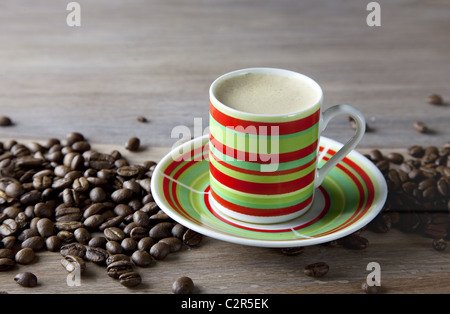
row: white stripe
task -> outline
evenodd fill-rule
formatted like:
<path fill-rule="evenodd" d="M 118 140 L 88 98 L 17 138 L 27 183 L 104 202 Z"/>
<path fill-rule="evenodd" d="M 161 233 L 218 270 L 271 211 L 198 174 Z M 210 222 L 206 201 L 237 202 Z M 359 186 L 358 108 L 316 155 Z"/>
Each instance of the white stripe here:
<path fill-rule="evenodd" d="M 306 236 L 299 233 L 295 230 L 292 228 L 290 228 L 294 234 L 298 236 L 298 237 L 312 239 L 313 237 Z"/>
<path fill-rule="evenodd" d="M 322 151 L 319 155 L 317 159 L 317 163 L 319 163 L 328 152 L 329 148 L 330 149 L 328 145 L 325 145 Z"/>

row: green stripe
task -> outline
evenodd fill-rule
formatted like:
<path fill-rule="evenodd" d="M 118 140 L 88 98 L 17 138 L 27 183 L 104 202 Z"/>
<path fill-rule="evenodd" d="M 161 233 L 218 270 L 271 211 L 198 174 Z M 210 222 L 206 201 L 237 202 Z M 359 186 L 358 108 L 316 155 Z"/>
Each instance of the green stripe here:
<path fill-rule="evenodd" d="M 269 176 L 264 175 L 264 172 L 261 172 L 260 175 L 255 175 L 237 171 L 228 168 L 220 164 L 213 158 L 210 161 L 216 169 L 227 175 L 240 180 L 248 182 L 263 183 L 281 183 L 298 179 L 303 177 L 316 169 L 314 163 L 307 167 L 299 171 L 292 173 L 281 175 L 267 175 Z"/>
<path fill-rule="evenodd" d="M 225 161 L 232 166 L 244 169 L 256 171 L 261 171 L 261 164 L 253 162 L 245 161 L 238 160 L 232 157 L 225 155 L 220 152 L 214 147 L 210 144 L 209 147 L 210 151 L 220 160 Z M 300 159 L 288 162 L 278 164 L 278 168 L 277 171 L 287 170 L 302 166 L 306 164 L 315 158 L 317 153 L 317 150 L 310 154 Z M 210 156 L 209 159 L 210 160 L 214 157 Z"/>
<path fill-rule="evenodd" d="M 286 153 L 298 150 L 310 145 L 318 138 L 318 133 L 319 123 L 303 131 L 286 135 L 270 136 L 249 134 L 230 129 L 220 124 L 210 115 L 210 132 L 218 142 L 229 147 L 242 151 L 254 153 Z M 272 146 L 273 146 L 276 151 L 272 151 Z"/>
<path fill-rule="evenodd" d="M 237 205 L 247 207 L 262 209 L 266 209 L 283 208 L 296 205 L 302 202 L 312 195 L 313 191 L 311 189 L 304 191 L 307 193 L 302 193 L 296 197 L 291 197 L 287 199 L 281 198 L 280 197 L 271 199 L 257 198 L 249 197 L 248 195 L 245 197 L 231 197 L 225 194 L 221 190 L 214 187 L 214 191 L 222 198 Z"/>
<path fill-rule="evenodd" d="M 269 195 L 263 195 L 246 193 L 229 188 L 219 183 L 216 179 L 211 176 L 210 181 L 211 186 L 217 194 L 233 203 L 235 199 L 238 202 L 252 202 L 255 204 L 283 204 L 283 208 L 288 206 L 284 204 L 289 203 L 295 204 L 300 199 L 306 199 L 313 191 L 313 185 L 312 183 L 306 187 L 300 190 L 293 192 L 283 194 Z M 246 205 L 248 207 L 252 206 Z"/>

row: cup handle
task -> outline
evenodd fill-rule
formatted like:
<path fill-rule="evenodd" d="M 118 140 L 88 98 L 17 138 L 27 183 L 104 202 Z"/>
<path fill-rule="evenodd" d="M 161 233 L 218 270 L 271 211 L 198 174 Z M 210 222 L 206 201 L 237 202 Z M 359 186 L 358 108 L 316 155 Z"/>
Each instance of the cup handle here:
<path fill-rule="evenodd" d="M 365 119 L 361 112 L 355 108 L 349 105 L 341 104 L 329 108 L 323 112 L 321 117 L 319 135 L 325 129 L 329 121 L 333 118 L 340 115 L 348 115 L 354 119 L 356 123 L 356 131 L 353 137 L 333 156 L 319 169 L 317 169 L 316 173 L 316 177 L 314 183 L 315 188 L 319 187 L 323 181 L 328 172 L 342 160 L 346 156 L 353 150 L 360 141 L 364 135 L 366 126 Z"/>

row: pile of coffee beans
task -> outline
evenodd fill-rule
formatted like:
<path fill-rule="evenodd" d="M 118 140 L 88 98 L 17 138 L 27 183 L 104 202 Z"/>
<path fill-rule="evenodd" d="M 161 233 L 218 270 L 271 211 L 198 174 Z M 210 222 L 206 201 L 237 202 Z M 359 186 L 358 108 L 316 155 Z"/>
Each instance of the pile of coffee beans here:
<path fill-rule="evenodd" d="M 62 140 L 51 138 L 43 144 L 35 143 L 25 145 L 13 140 L 0 143 L 0 271 L 11 270 L 15 264 L 31 264 L 35 259 L 35 253 L 43 249 L 62 254 L 61 264 L 70 272 L 76 269 L 84 270 L 88 261 L 105 267 L 108 275 L 127 287 L 137 286 L 142 280 L 136 267 L 147 267 L 186 247 L 198 246 L 202 239 L 201 235 L 175 222 L 160 209 L 153 199 L 150 188 L 151 177 L 156 163 L 150 160 L 140 165 L 132 165 L 116 150 L 110 153 L 96 152 L 82 134 L 73 131 Z M 34 282 L 33 276 L 23 274 L 17 277 L 16 282 L 29 286 Z M 127 144 L 127 149 L 134 151 L 139 148 L 139 140 L 133 137 Z"/>
<path fill-rule="evenodd" d="M 405 232 L 412 232 L 422 234 L 433 239 L 432 244 L 436 250 L 444 250 L 450 234 L 450 142 L 446 142 L 442 147 L 432 146 L 423 147 L 418 145 L 414 145 L 408 148 L 407 154 L 395 153 L 390 153 L 385 156 L 378 150 L 374 150 L 366 156 L 373 161 L 383 173 L 388 185 L 388 198 L 382 211 L 369 225 L 370 229 L 377 232 L 387 232 L 393 227 Z"/>
<path fill-rule="evenodd" d="M 434 146 L 423 147 L 418 145 L 414 145 L 408 148 L 407 153 L 393 152 L 384 155 L 380 150 L 376 149 L 365 155 L 369 159 L 377 166 L 384 176 L 388 187 L 388 198 L 383 208 L 377 217 L 362 229 L 345 237 L 322 245 L 329 247 L 343 247 L 355 250 L 362 250 L 368 247 L 369 241 L 360 234 L 365 228 L 378 233 L 386 233 L 395 228 L 407 233 L 417 233 L 430 238 L 432 247 L 439 252 L 445 250 L 450 239 L 450 141 L 440 147 Z M 328 274 L 329 266 L 324 262 L 317 262 L 304 267 L 305 276 L 320 277 Z M 288 256 L 295 256 L 301 254 L 305 251 L 304 247 L 281 248 L 281 253 Z M 382 287 L 377 286 L 370 286 L 364 281 L 361 287 L 363 291 L 370 294 L 379 293 Z"/>

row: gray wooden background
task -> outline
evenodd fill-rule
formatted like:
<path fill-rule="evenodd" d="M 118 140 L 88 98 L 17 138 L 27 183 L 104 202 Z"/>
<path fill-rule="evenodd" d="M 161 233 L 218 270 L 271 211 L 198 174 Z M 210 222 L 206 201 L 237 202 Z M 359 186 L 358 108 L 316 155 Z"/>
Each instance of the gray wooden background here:
<path fill-rule="evenodd" d="M 138 0 L 126 1 L 112 0 L 78 1 L 81 7 L 81 27 L 69 27 L 66 23 L 68 1 L 46 0 L 2 0 L 0 4 L 0 115 L 6 115 L 14 119 L 14 126 L 0 129 L 0 137 L 39 139 L 62 136 L 71 131 L 80 131 L 94 143 L 123 144 L 130 136 L 138 136 L 146 146 L 171 146 L 179 139 L 170 137 L 173 127 L 185 124 L 193 132 L 194 118 L 202 118 L 204 129 L 208 124 L 208 89 L 211 82 L 221 74 L 240 68 L 260 66 L 285 68 L 307 74 L 322 85 L 325 95 L 325 108 L 337 103 L 346 103 L 357 107 L 364 113 L 373 131 L 365 135 L 360 147 L 406 147 L 412 144 L 440 145 L 450 139 L 450 2 L 445 0 L 416 0 L 378 1 L 381 8 L 381 27 L 369 27 L 366 23 L 368 1 L 320 0 L 243 0 Z M 324 135 L 344 142 L 353 134 L 344 116 L 332 122 Z M 448 102 L 442 106 L 432 106 L 426 103 L 430 93 L 440 93 Z M 433 130 L 432 134 L 419 134 L 412 127 L 414 120 L 422 120 Z M 136 123 L 136 117 L 143 115 L 150 121 L 146 124 Z"/>

